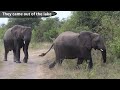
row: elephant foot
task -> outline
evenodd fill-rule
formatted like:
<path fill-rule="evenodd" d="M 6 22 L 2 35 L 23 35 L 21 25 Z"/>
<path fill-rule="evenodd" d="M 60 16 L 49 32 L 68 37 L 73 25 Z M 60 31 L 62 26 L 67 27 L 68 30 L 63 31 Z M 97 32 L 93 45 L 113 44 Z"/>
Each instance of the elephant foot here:
<path fill-rule="evenodd" d="M 27 60 L 23 59 L 23 62 L 26 63 L 27 63 Z"/>
<path fill-rule="evenodd" d="M 76 69 L 80 69 L 79 65 L 76 65 L 75 69 L 76 67 Z"/>
<path fill-rule="evenodd" d="M 90 70 L 94 67 L 93 66 L 88 65 L 88 69 Z"/>
<path fill-rule="evenodd" d="M 21 63 L 21 61 L 14 61 L 17 63 Z"/>
<path fill-rule="evenodd" d="M 50 69 L 54 67 L 51 63 L 49 66 L 49 70 Z"/>
<path fill-rule="evenodd" d="M 49 69 L 52 69 L 55 65 L 56 63 L 54 61 L 53 63 L 49 65 Z"/>
<path fill-rule="evenodd" d="M 27 63 L 27 61 L 22 61 L 25 63 Z"/>
<path fill-rule="evenodd" d="M 7 61 L 7 59 L 4 59 L 4 61 Z"/>
<path fill-rule="evenodd" d="M 24 57 L 23 62 L 26 63 L 28 62 L 28 58 Z"/>

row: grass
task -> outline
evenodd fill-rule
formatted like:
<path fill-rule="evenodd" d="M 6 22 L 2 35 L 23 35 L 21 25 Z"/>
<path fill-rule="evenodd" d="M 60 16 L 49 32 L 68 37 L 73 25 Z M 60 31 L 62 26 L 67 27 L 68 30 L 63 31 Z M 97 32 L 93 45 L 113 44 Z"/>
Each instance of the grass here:
<path fill-rule="evenodd" d="M 4 48 L 3 44 L 3 40 L 0 39 L 0 51 Z"/>
<path fill-rule="evenodd" d="M 37 43 L 31 42 L 29 47 L 33 49 L 42 49 L 49 48 L 52 44 L 53 43 L 45 42 L 41 42 Z"/>
<path fill-rule="evenodd" d="M 4 52 L 4 47 L 3 42 L 0 38 L 0 58 L 2 59 L 2 55 Z M 1 60 L 1 61 L 2 61 L 3 60 Z"/>

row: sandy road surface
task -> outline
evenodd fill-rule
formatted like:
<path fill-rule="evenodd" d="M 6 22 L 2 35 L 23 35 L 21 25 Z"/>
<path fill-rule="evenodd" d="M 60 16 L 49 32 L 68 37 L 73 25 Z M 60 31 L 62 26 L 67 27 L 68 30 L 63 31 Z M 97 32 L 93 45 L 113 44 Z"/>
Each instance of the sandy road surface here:
<path fill-rule="evenodd" d="M 54 76 L 51 71 L 48 67 L 48 66 L 51 62 L 52 61 L 48 60 L 47 56 L 43 57 L 39 57 L 38 55 L 46 51 L 45 49 L 37 50 L 30 49 L 29 52 L 29 59 L 27 64 L 23 63 L 23 61 L 22 60 L 24 56 L 23 52 L 22 51 L 21 49 L 21 61 L 22 63 L 18 64 L 18 63 L 13 62 L 13 55 L 12 50 L 10 53 L 9 51 L 8 57 L 8 61 L 3 61 L 3 59 L 4 53 L 2 52 L 0 56 L 1 60 L 0 58 L 0 79 L 49 79 L 54 78 Z"/>

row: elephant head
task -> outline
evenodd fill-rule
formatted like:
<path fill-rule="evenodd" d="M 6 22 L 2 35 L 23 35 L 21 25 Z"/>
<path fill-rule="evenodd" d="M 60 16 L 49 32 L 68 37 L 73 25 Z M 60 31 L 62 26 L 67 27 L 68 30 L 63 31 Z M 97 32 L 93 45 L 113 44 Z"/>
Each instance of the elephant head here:
<path fill-rule="evenodd" d="M 92 38 L 92 49 L 93 47 L 96 51 L 96 49 L 101 51 L 103 59 L 104 64 L 106 61 L 106 48 L 104 44 L 104 40 L 103 39 L 101 35 L 100 37 L 100 35 L 96 33 L 93 33 L 91 34 Z"/>
<path fill-rule="evenodd" d="M 100 34 L 90 32 L 88 31 L 84 32 L 80 32 L 79 37 L 81 43 L 80 44 L 80 45 L 85 47 L 89 49 L 87 50 L 91 50 L 93 47 L 96 51 L 96 49 L 101 51 L 103 59 L 104 64 L 106 61 L 106 49 L 103 38 L 101 37 L 103 36 L 98 35 Z"/>
<path fill-rule="evenodd" d="M 31 27 L 23 26 L 19 25 L 15 25 L 12 29 L 11 32 L 13 35 L 15 39 L 23 39 L 25 41 L 30 41 L 31 39 L 32 30 Z"/>

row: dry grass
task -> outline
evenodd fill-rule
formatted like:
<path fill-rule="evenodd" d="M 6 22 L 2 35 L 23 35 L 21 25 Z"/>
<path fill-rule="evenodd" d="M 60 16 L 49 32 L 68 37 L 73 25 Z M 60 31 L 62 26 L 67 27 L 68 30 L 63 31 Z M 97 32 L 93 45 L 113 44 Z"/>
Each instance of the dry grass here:
<path fill-rule="evenodd" d="M 44 49 L 49 48 L 52 43 L 47 42 L 43 42 L 41 43 L 30 43 L 30 46 L 29 47 L 33 49 Z"/>

